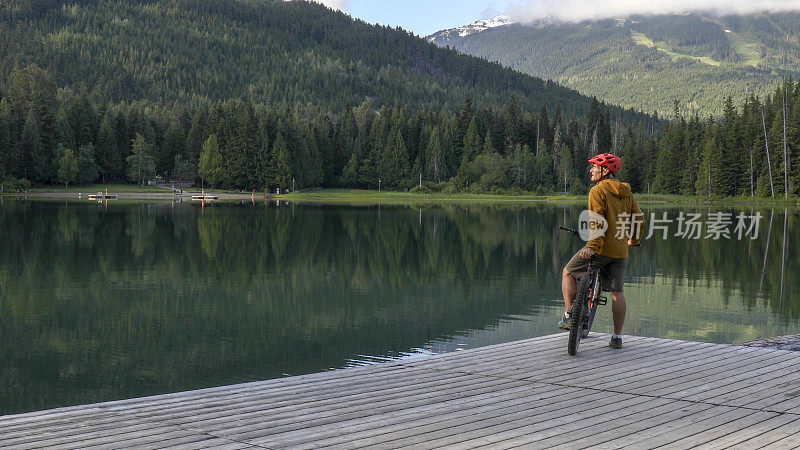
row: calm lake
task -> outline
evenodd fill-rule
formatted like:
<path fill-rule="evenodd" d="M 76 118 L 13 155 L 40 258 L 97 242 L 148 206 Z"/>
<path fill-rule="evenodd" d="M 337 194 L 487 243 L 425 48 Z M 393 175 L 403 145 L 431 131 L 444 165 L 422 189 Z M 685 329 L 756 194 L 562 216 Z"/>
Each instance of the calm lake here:
<path fill-rule="evenodd" d="M 559 271 L 583 242 L 555 228 L 562 223 L 575 228 L 583 206 L 559 206 L 546 203 L 458 203 L 368 206 L 255 203 L 219 203 L 211 205 L 160 203 L 15 201 L 5 198 L 0 207 L 0 414 L 5 414 L 303 374 L 399 358 L 416 357 L 557 333 L 556 322 L 563 311 Z M 649 239 L 631 253 L 625 290 L 629 305 L 625 334 L 728 343 L 800 332 L 800 290 L 798 286 L 800 227 L 798 210 L 722 206 L 686 207 L 642 205 L 646 214 L 673 220 Z M 687 230 L 679 218 L 698 213 L 702 226 L 700 239 L 675 234 Z M 611 332 L 611 305 L 600 308 L 593 331 Z M 720 217 L 729 217 L 728 235 L 706 236 Z M 762 215 L 737 231 L 737 216 L 750 217 Z"/>

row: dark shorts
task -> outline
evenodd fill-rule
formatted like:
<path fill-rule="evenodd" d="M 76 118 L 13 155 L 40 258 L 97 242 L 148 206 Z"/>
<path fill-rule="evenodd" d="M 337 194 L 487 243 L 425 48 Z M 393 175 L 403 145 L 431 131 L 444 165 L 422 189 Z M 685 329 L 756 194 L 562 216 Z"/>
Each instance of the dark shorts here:
<path fill-rule="evenodd" d="M 623 292 L 623 288 L 627 261 L 625 258 L 611 258 L 599 255 L 594 256 L 599 262 L 601 269 L 600 273 L 603 287 L 612 292 Z M 565 268 L 575 279 L 579 279 L 588 272 L 589 259 L 584 259 L 579 256 L 580 250 L 570 259 Z"/>

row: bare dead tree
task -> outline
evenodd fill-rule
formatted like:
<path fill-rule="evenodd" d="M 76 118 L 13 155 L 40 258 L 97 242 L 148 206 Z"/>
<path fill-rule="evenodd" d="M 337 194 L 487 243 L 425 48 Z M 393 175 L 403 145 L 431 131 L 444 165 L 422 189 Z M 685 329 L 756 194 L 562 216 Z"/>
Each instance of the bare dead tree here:
<path fill-rule="evenodd" d="M 785 199 L 788 199 L 788 159 L 787 140 L 786 136 L 787 108 L 787 91 L 786 86 L 784 86 L 783 93 L 783 99 L 782 111 L 783 119 L 783 140 L 784 162 L 784 175 L 785 195 Z"/>
<path fill-rule="evenodd" d="M 771 192 L 771 196 L 773 199 L 775 194 L 772 175 L 771 166 L 770 154 L 768 146 L 768 141 L 767 132 L 765 124 L 765 115 L 764 108 L 763 105 L 761 111 L 762 121 L 762 125 L 764 133 L 765 143 L 765 148 L 768 165 L 768 174 L 770 185 Z"/>

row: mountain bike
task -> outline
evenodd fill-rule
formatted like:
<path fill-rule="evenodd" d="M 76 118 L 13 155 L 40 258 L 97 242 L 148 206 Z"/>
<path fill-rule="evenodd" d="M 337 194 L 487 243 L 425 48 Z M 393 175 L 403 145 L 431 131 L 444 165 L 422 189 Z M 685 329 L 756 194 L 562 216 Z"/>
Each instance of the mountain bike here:
<path fill-rule="evenodd" d="M 600 295 L 608 289 L 603 289 L 600 273 L 600 267 L 596 267 L 597 261 L 594 255 L 589 260 L 588 272 L 578 282 L 577 292 L 570 311 L 571 324 L 568 343 L 568 354 L 576 355 L 581 339 L 588 336 L 595 317 L 598 305 L 607 305 L 607 298 Z M 580 237 L 580 233 L 576 230 L 560 226 L 559 229 L 569 232 L 576 237 Z"/>

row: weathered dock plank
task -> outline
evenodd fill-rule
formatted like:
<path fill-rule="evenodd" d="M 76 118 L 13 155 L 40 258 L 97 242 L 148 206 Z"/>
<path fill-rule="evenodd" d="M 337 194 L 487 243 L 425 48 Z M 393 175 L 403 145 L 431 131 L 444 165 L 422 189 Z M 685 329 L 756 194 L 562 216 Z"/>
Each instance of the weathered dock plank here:
<path fill-rule="evenodd" d="M 479 421 L 451 429 L 443 430 L 444 437 L 428 441 L 428 435 L 414 441 L 408 440 L 403 444 L 413 444 L 412 447 L 423 444 L 438 447 L 451 446 L 461 444 L 469 446 L 486 445 L 491 445 L 508 437 L 517 436 L 533 424 L 538 429 L 543 433 L 532 440 L 537 442 L 545 436 L 569 430 L 572 427 L 578 427 L 598 418 L 609 410 L 619 408 L 634 408 L 640 406 L 648 400 L 643 398 L 626 394 L 606 394 L 598 393 L 593 403 L 598 407 L 590 409 L 574 401 L 574 397 L 567 399 L 554 407 L 546 408 L 545 411 L 529 410 L 525 413 L 512 418 L 504 414 L 500 416 L 501 421 Z"/>
<path fill-rule="evenodd" d="M 699 412 L 712 409 L 714 405 L 676 401 L 670 401 L 664 405 L 648 409 L 632 411 L 627 410 L 623 411 L 616 410 L 608 414 L 607 419 L 590 426 L 587 435 L 575 438 L 570 438 L 561 444 L 552 447 L 556 449 L 589 448 L 604 448 L 612 443 L 618 446 L 622 446 L 621 437 L 627 437 L 629 441 L 635 436 L 644 436 L 650 433 L 655 433 L 654 428 L 670 424 Z M 648 407 L 654 406 L 648 403 L 644 405 Z M 610 421 L 615 426 L 609 426 Z"/>
<path fill-rule="evenodd" d="M 752 442 L 760 436 L 771 436 L 776 440 L 780 439 L 780 429 L 785 428 L 789 429 L 800 430 L 800 420 L 797 416 L 782 414 L 771 418 L 755 425 L 750 426 L 743 430 L 740 429 L 727 435 L 712 440 L 703 445 L 706 450 L 725 449 L 743 445 L 745 448 L 756 448 L 758 446 L 746 445 L 746 442 Z"/>
<path fill-rule="evenodd" d="M 800 448 L 800 352 L 629 336 L 622 351 L 608 348 L 608 335 L 594 334 L 583 342 L 577 357 L 566 355 L 566 334 L 556 335 L 434 356 L 409 359 L 316 374 L 0 417 L 0 448 L 207 448 L 230 449 L 263 448 L 506 448 L 525 447 L 548 448 L 731 448 Z"/>

